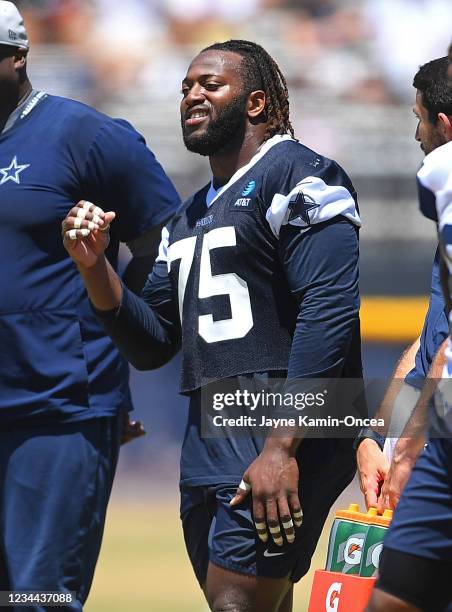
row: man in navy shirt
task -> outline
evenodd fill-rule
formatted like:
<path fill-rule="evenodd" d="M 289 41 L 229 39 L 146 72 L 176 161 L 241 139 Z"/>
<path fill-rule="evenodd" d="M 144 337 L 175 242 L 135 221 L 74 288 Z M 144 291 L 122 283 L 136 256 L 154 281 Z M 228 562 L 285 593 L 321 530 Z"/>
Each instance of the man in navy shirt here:
<path fill-rule="evenodd" d="M 61 222 L 73 200 L 84 198 L 112 207 L 118 214 L 117 227 L 112 228 L 107 256 L 113 267 L 117 264 L 119 242 L 126 242 L 133 254 L 123 282 L 139 293 L 154 259 L 162 225 L 173 214 L 179 203 L 178 195 L 141 136 L 125 121 L 112 119 L 80 103 L 32 89 L 26 70 L 28 39 L 20 14 L 11 2 L 0 2 L 0 200 L 2 211 L 0 227 L 0 346 L 0 479 L 1 483 L 0 590 L 33 590 L 74 591 L 77 599 L 66 609 L 81 610 L 88 593 L 100 547 L 106 508 L 116 464 L 122 425 L 132 407 L 128 383 L 128 365 L 96 320 L 75 265 L 69 260 L 58 236 Z M 35 610 L 45 609 L 36 603 Z"/>
<path fill-rule="evenodd" d="M 383 490 L 381 507 L 397 504 L 393 520 L 385 538 L 377 584 L 368 607 L 369 611 L 437 611 L 452 610 L 452 587 L 450 579 L 452 568 L 452 430 L 450 380 L 452 366 L 444 360 L 451 355 L 441 347 L 432 365 L 443 365 L 425 387 L 422 394 L 423 402 L 418 404 L 404 431 L 396 467 L 399 473 L 408 481 L 399 499 Z M 450 250 L 452 194 L 452 91 L 447 81 L 447 58 L 441 58 L 422 66 L 413 82 L 417 90 L 414 111 L 419 120 L 416 134 L 426 154 L 423 164 L 417 175 L 421 209 L 424 215 L 439 223 L 441 266 L 447 266 L 443 286 L 445 302 L 450 316 L 450 284 L 446 280 L 450 270 Z M 428 402 L 441 376 L 445 379 L 440 382 L 433 402 Z M 429 405 L 429 423 L 427 423 L 426 405 Z M 429 442 L 422 453 L 426 437 Z"/>
<path fill-rule="evenodd" d="M 192 61 L 182 85 L 181 119 L 184 142 L 189 150 L 209 157 L 213 177 L 211 182 L 188 199 L 163 231 L 159 255 L 140 299 L 125 288 L 103 255 L 109 236 L 100 230 L 113 221 L 115 211 L 100 214 L 83 201 L 72 209 L 63 224 L 64 244 L 78 266 L 91 299 L 109 334 L 132 363 L 144 370 L 161 366 L 182 347 L 182 391 L 190 397 L 189 417 L 181 456 L 181 512 L 186 546 L 197 577 L 212 610 L 288 612 L 292 609 L 293 584 L 307 572 L 315 546 L 332 503 L 353 477 L 356 468 L 350 439 L 299 439 L 291 436 L 266 438 L 248 436 L 204 437 L 201 422 L 202 395 L 207 381 L 228 380 L 257 391 L 275 376 L 291 379 L 361 377 L 358 277 L 358 229 L 360 224 L 355 191 L 348 176 L 338 164 L 304 147 L 293 137 L 285 79 L 273 59 L 259 45 L 246 41 L 229 41 L 206 48 Z"/>
<path fill-rule="evenodd" d="M 440 255 L 438 249 L 433 263 L 429 305 L 417 352 L 415 347 L 417 343 L 408 349 L 402 356 L 394 374 L 394 379 L 385 399 L 398 394 L 394 409 L 403 413 L 405 423 L 415 408 L 417 400 L 422 405 L 424 400 L 421 394 L 427 378 L 440 378 L 442 365 L 433 366 L 434 357 L 446 339 L 449 331 L 445 304 L 441 285 L 439 265 Z M 414 447 L 409 436 L 402 436 L 393 449 L 394 456 L 389 464 L 383 453 L 384 437 L 370 429 L 364 429 L 358 438 L 357 460 L 361 483 L 367 506 L 377 506 L 378 502 L 382 510 L 386 507 L 394 508 L 407 481 L 418 452 L 423 446 L 422 440 Z M 429 154 L 441 144 L 436 124 L 432 119 L 440 113 L 448 113 L 452 107 L 452 92 L 448 86 L 446 73 L 447 63 L 446 58 L 440 58 L 421 67 L 414 79 L 414 87 L 419 91 L 414 111 L 419 123 L 416 130 L 416 138 L 425 154 Z M 419 183 L 419 197 L 421 206 L 431 196 Z M 402 434 L 403 422 L 398 434 Z M 403 378 L 405 384 L 400 388 Z M 382 404 L 392 403 L 386 401 Z"/>
<path fill-rule="evenodd" d="M 438 377 L 441 367 L 432 369 L 434 358 L 442 344 L 448 336 L 448 324 L 444 300 L 441 288 L 439 264 L 439 249 L 436 250 L 432 270 L 429 303 L 421 335 L 402 355 L 396 367 L 382 406 L 391 406 L 393 420 L 388 431 L 380 433 L 370 428 L 363 428 L 356 441 L 358 470 L 360 478 L 361 489 L 365 499 L 366 507 L 377 507 L 380 493 L 386 480 L 384 491 L 386 504 L 389 497 L 395 499 L 399 497 L 406 480 L 400 469 L 398 461 L 393 462 L 393 456 L 401 451 L 405 440 L 397 441 L 404 427 L 419 400 L 427 377 Z"/>

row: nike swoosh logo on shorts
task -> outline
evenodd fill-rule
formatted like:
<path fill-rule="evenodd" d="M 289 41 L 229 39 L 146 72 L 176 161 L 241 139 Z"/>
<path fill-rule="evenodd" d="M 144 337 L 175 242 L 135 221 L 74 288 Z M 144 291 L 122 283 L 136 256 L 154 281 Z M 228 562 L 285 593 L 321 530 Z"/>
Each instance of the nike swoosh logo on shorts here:
<path fill-rule="evenodd" d="M 263 553 L 264 557 L 268 557 L 279 556 L 286 554 L 284 552 L 270 553 L 267 548 Z"/>

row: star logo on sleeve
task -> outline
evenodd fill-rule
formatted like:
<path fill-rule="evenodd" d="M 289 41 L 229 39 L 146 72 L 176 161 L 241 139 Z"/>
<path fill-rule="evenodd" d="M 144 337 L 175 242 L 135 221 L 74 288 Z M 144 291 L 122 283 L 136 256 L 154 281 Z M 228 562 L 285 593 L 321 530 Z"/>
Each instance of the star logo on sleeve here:
<path fill-rule="evenodd" d="M 311 226 L 311 220 L 308 212 L 319 207 L 319 205 L 310 197 L 300 191 L 293 195 L 289 203 L 288 209 L 290 212 L 288 220 L 288 224 L 289 222 L 302 220 L 307 226 Z"/>
<path fill-rule="evenodd" d="M 17 160 L 17 156 L 14 156 L 9 166 L 4 168 L 0 168 L 1 179 L 0 180 L 0 186 L 10 180 L 20 185 L 20 179 L 19 174 L 30 166 L 30 164 L 18 164 Z"/>

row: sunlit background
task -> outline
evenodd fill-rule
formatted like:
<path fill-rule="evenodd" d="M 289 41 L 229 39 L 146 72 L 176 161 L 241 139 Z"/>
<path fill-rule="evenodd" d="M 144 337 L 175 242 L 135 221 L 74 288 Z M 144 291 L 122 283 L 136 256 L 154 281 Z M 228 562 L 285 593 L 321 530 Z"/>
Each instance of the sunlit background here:
<path fill-rule="evenodd" d="M 258 41 L 273 55 L 285 73 L 289 84 L 292 120 L 299 140 L 345 166 L 358 190 L 364 227 L 361 234 L 364 355 L 367 376 L 388 376 L 402 348 L 420 332 L 435 244 L 434 228 L 418 214 L 414 176 L 423 156 L 414 138 L 416 123 L 411 109 L 414 101 L 413 77 L 419 65 L 444 54 L 452 36 L 449 0 L 44 0 L 15 2 L 23 13 L 31 42 L 29 73 L 35 88 L 84 101 L 111 115 L 128 119 L 145 137 L 183 197 L 203 186 L 210 176 L 207 160 L 186 152 L 181 141 L 178 113 L 180 84 L 190 60 L 204 45 L 230 38 L 244 38 Z M 149 435 L 123 449 L 108 518 L 105 541 L 86 612 L 198 612 L 207 610 L 186 560 L 178 518 L 178 460 L 186 413 L 186 401 L 177 394 L 178 360 L 156 373 L 131 373 L 137 417 L 144 421 Z M 297 588 L 296 610 L 304 612 L 312 578 L 310 574 Z M 326 553 L 322 544 L 312 566 L 321 567 Z M 346 493 L 346 499 L 359 500 L 356 484 Z"/>

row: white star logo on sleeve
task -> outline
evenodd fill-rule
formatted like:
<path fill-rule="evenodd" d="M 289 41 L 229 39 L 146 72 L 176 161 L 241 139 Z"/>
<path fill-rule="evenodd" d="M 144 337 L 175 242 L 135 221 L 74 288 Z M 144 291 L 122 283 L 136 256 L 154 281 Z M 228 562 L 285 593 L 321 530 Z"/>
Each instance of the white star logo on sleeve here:
<path fill-rule="evenodd" d="M 14 156 L 9 166 L 5 168 L 0 168 L 0 173 L 2 176 L 0 180 L 0 186 L 10 180 L 18 184 L 20 184 L 19 174 L 31 165 L 29 164 L 21 164 L 23 165 L 17 163 L 17 156 Z"/>

